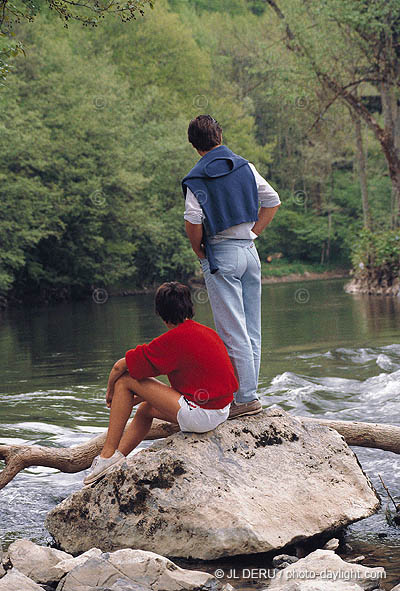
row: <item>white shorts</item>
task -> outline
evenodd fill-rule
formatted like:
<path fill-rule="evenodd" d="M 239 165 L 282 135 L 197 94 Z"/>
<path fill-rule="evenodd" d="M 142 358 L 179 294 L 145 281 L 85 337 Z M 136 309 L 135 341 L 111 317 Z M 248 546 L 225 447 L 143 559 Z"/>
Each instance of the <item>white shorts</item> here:
<path fill-rule="evenodd" d="M 185 432 L 191 432 L 202 433 L 213 430 L 227 419 L 229 415 L 230 403 L 222 409 L 206 409 L 201 407 L 190 401 L 188 402 L 183 395 L 179 399 L 180 408 L 177 414 L 177 418 L 180 429 Z"/>

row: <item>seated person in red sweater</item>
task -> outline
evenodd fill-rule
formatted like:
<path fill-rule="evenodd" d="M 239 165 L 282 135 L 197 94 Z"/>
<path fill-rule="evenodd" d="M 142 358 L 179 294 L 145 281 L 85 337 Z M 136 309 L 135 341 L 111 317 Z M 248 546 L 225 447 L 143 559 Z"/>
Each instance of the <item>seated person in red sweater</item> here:
<path fill-rule="evenodd" d="M 212 430 L 227 419 L 234 392 L 239 388 L 225 345 L 215 331 L 192 320 L 194 314 L 190 291 L 188 287 L 176 282 L 160 285 L 155 298 L 155 309 L 169 330 L 148 344 L 140 345 L 126 353 L 125 357 L 115 363 L 109 377 L 106 398 L 107 405 L 111 408 L 109 427 L 105 444 L 101 453 L 93 462 L 91 472 L 84 480 L 85 485 L 95 482 L 117 464 L 122 463 L 127 455 L 141 443 L 150 429 L 154 417 L 177 424 L 182 431 L 203 433 Z M 133 407 L 140 404 L 128 428 L 124 431 Z M 166 385 L 154 377 L 166 374 L 171 386 Z"/>

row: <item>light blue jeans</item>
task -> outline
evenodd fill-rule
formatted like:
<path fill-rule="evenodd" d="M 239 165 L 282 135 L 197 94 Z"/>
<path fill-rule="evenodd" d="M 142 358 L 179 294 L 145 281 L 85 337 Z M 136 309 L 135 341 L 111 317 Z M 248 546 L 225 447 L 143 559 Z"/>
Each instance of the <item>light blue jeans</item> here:
<path fill-rule="evenodd" d="M 257 391 L 261 352 L 261 263 L 253 240 L 227 239 L 212 245 L 219 270 L 215 274 L 211 274 L 207 259 L 199 259 L 203 272 L 217 332 L 225 344 L 227 350 L 238 376 L 239 384 L 239 389 L 235 395 L 235 401 L 239 403 L 246 403 L 258 398 Z"/>

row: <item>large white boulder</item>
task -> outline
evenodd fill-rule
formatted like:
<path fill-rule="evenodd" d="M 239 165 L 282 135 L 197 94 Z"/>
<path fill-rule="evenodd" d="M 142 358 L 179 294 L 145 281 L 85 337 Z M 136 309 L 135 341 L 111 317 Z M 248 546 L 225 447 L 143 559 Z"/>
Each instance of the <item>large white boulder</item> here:
<path fill-rule="evenodd" d="M 57 581 L 61 578 L 53 568 L 61 561 L 73 558 L 71 554 L 51 548 L 40 546 L 26 539 L 22 539 L 16 541 L 11 544 L 8 550 L 5 561 L 10 563 L 10 565 L 37 583 L 47 584 Z"/>
<path fill-rule="evenodd" d="M 173 557 L 189 557 L 208 560 L 226 556 L 272 551 L 325 532 L 330 532 L 373 514 L 379 506 L 379 500 L 370 482 L 363 472 L 355 455 L 336 431 L 317 424 L 305 424 L 280 409 L 271 409 L 255 416 L 228 421 L 211 432 L 203 434 L 175 434 L 140 452 L 97 484 L 74 493 L 49 513 L 46 522 L 47 527 L 61 548 L 73 553 L 83 552 L 95 546 L 105 551 L 127 548 L 138 548 Z"/>
<path fill-rule="evenodd" d="M 345 562 L 331 550 L 316 550 L 304 558 L 278 572 L 276 576 L 272 581 L 267 591 L 370 591 L 381 588 L 380 583 L 385 578 L 385 572 L 382 567 L 372 568 L 357 564 Z"/>

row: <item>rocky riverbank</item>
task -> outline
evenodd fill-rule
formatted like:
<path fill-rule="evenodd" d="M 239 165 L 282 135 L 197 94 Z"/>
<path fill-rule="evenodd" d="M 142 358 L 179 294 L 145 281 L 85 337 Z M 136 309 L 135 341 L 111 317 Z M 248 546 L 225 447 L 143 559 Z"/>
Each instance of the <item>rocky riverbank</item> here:
<path fill-rule="evenodd" d="M 39 546 L 27 540 L 18 540 L 11 545 L 4 559 L 1 569 L 4 576 L 0 580 L 0 591 L 171 591 L 208 589 L 215 591 L 229 591 L 230 586 L 226 586 L 216 578 L 208 573 L 183 569 L 167 559 L 154 553 L 140 550 L 124 549 L 111 553 L 104 553 L 96 547 L 75 558 L 70 554 L 50 548 Z"/>
<path fill-rule="evenodd" d="M 303 273 L 289 273 L 285 275 L 281 276 L 262 276 L 262 284 L 286 283 L 302 281 L 316 280 L 333 279 L 337 279 L 349 277 L 349 271 L 345 269 L 337 269 L 322 272 L 306 271 Z"/>
<path fill-rule="evenodd" d="M 366 276 L 359 277 L 355 276 L 350 282 L 345 285 L 345 292 L 353 294 L 378 295 L 391 296 L 400 296 L 400 279 L 396 278 L 394 281 L 389 283 L 387 280 L 382 280 L 375 276 L 373 278 Z"/>
<path fill-rule="evenodd" d="M 170 560 L 154 553 L 140 550 L 124 549 L 106 554 L 96 547 L 76 557 L 61 551 L 37 545 L 28 540 L 18 540 L 11 545 L 0 566 L 0 591 L 207 591 L 234 591 L 222 570 L 217 568 L 213 574 L 196 570 L 183 569 Z M 273 560 L 274 569 L 265 569 L 265 583 L 270 591 L 370 591 L 382 589 L 381 583 L 385 580 L 384 568 L 370 568 L 360 564 L 364 557 L 359 557 L 352 562 L 344 562 L 333 550 L 319 549 L 301 559 L 288 555 L 276 556 Z M 331 540 L 327 546 L 336 547 L 339 541 Z M 400 584 L 391 590 L 400 591 Z"/>

